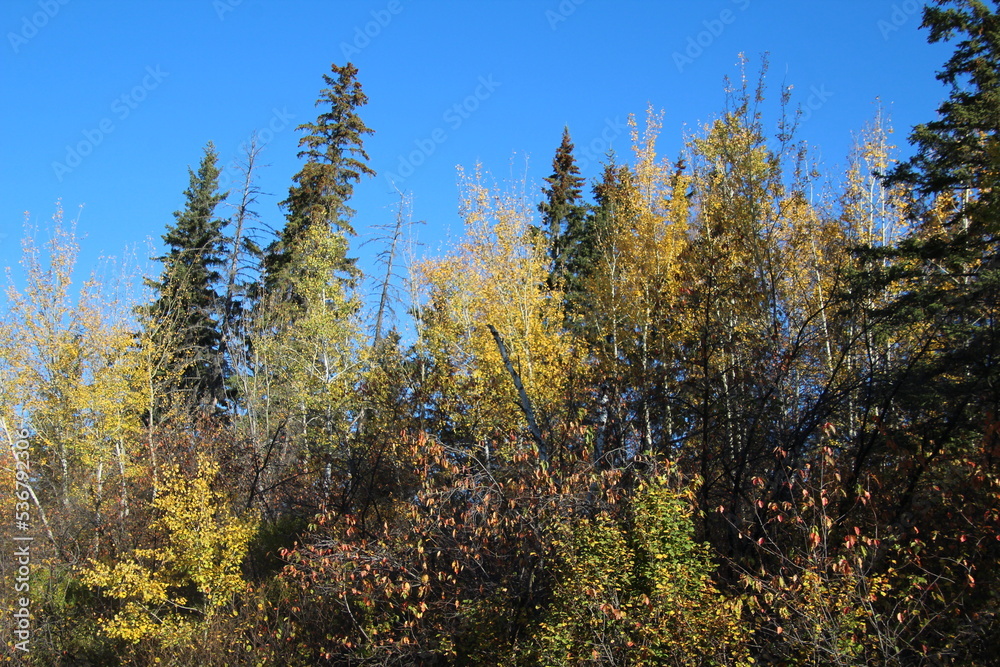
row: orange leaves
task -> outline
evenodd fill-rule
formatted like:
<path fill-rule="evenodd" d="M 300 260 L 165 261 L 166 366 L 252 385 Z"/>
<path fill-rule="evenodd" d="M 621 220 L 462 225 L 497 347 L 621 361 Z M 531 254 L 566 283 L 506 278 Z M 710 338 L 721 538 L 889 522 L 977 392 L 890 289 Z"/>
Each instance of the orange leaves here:
<path fill-rule="evenodd" d="M 617 621 L 621 620 L 625 617 L 626 613 L 622 610 L 614 607 L 611 604 L 605 603 L 600 606 L 600 610 L 605 614 Z"/>
<path fill-rule="evenodd" d="M 538 541 L 545 510 L 537 497 L 549 487 L 552 480 L 536 477 L 537 460 L 531 459 L 504 469 L 493 468 L 490 482 L 479 466 L 441 464 L 455 455 L 427 436 L 416 437 L 401 450 L 409 452 L 399 463 L 402 477 L 428 469 L 437 472 L 421 478 L 410 511 L 395 514 L 393 518 L 367 528 L 375 534 L 363 539 L 360 532 L 347 536 L 348 528 L 359 529 L 360 517 L 336 517 L 311 539 L 312 546 L 301 548 L 284 576 L 291 578 L 313 575 L 312 591 L 321 599 L 335 596 L 351 612 L 349 625 L 336 630 L 339 640 L 351 641 L 358 651 L 395 651 L 421 650 L 468 627 L 467 618 L 486 615 L 472 626 L 479 631 L 509 621 L 508 607 L 526 593 L 519 568 L 531 572 L 550 550 Z"/>
<path fill-rule="evenodd" d="M 819 533 L 815 531 L 813 531 L 808 533 L 807 540 L 810 549 L 815 549 L 819 547 L 822 539 Z"/>

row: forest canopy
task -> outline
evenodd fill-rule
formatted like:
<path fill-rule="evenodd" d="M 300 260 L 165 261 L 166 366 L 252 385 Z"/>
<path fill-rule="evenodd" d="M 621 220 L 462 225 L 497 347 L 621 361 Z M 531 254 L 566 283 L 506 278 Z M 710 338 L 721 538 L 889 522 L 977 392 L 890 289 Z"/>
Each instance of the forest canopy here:
<path fill-rule="evenodd" d="M 356 260 L 354 189 L 375 175 L 367 152 L 363 72 L 347 61 L 323 73 L 314 120 L 299 125 L 299 170 L 290 176 L 280 221 L 258 216 L 260 145 L 250 141 L 229 189 L 220 188 L 219 154 L 209 142 L 189 172 L 182 206 L 165 225 L 157 275 L 142 276 L 150 298 L 139 303 L 104 273 L 81 280 L 75 231 L 58 209 L 50 227 L 23 238 L 23 281 L 10 281 L 0 322 L 0 430 L 7 481 L 2 529 L 7 544 L 30 550 L 30 582 L 12 547 L 0 559 L 4 581 L 0 617 L 11 659 L 39 665 L 491 665 L 995 664 L 1000 637 L 1000 258 L 1000 4 L 950 0 L 923 9 L 928 39 L 954 48 L 938 77 L 950 89 L 935 118 L 912 129 L 909 158 L 903 159 L 881 107 L 859 132 L 844 169 L 835 172 L 817 161 L 796 134 L 803 114 L 767 81 L 767 62 L 742 59 L 715 119 L 693 128 L 677 156 L 659 153 L 664 114 L 651 107 L 628 119 L 629 151 L 608 155 L 594 183 L 581 177 L 570 127 L 564 128 L 541 190 L 497 180 L 480 164 L 459 171 L 462 238 L 440 256 L 410 261 L 410 193 L 398 192 L 394 221 L 381 229 L 374 272 L 365 277 Z M 22 609 L 30 609 L 31 651 L 23 643 Z M 764 99 L 777 95 L 779 118 L 768 118 Z"/>

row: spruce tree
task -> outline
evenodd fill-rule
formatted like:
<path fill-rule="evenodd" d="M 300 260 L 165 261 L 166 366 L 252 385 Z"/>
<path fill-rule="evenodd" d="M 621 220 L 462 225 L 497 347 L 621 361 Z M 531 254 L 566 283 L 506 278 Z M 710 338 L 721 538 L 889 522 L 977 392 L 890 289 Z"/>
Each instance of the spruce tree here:
<path fill-rule="evenodd" d="M 1000 3 L 971 0 L 942 0 L 924 10 L 923 27 L 930 29 L 929 42 L 956 40 L 955 50 L 937 78 L 952 88 L 934 121 L 917 126 L 910 137 L 917 154 L 892 172 L 886 182 L 913 190 L 912 216 L 917 232 L 895 248 L 864 251 L 874 269 L 864 277 L 877 289 L 889 284 L 898 295 L 889 306 L 873 313 L 881 318 L 882 339 L 893 352 L 895 367 L 886 380 L 878 426 L 886 441 L 879 455 L 898 473 L 879 480 L 886 491 L 897 490 L 895 507 L 886 522 L 906 521 L 933 529 L 930 547 L 919 550 L 919 576 L 934 574 L 936 596 L 925 604 L 927 621 L 919 637 L 954 664 L 994 664 L 999 637 L 1000 603 L 985 591 L 997 591 L 1000 552 L 994 539 L 966 540 L 967 522 L 956 523 L 954 517 L 982 517 L 995 511 L 996 464 L 1000 404 L 1000 150 Z M 920 342 L 917 346 L 900 345 L 908 334 Z M 961 620 L 949 610 L 962 609 Z"/>
<path fill-rule="evenodd" d="M 953 190 L 986 195 L 987 201 L 971 201 L 976 216 L 974 233 L 985 232 L 984 225 L 997 223 L 997 211 L 986 204 L 996 202 L 995 184 L 1000 155 L 997 150 L 998 132 L 1000 128 L 1000 16 L 978 0 L 956 0 L 948 3 L 954 7 L 926 7 L 922 27 L 929 29 L 928 42 L 933 43 L 963 38 L 937 78 L 951 88 L 950 97 L 938 108 L 938 119 L 915 127 L 910 137 L 917 150 L 916 155 L 898 167 L 890 176 L 889 183 L 902 183 L 913 186 L 924 196 Z M 1000 8 L 1000 2 L 993 0 L 993 4 Z M 967 211 L 956 217 L 963 218 Z"/>
<path fill-rule="evenodd" d="M 951 87 L 950 97 L 939 107 L 937 120 L 916 126 L 910 137 L 917 153 L 888 176 L 887 185 L 900 184 L 914 190 L 913 214 L 920 230 L 897 247 L 868 253 L 878 258 L 887 255 L 895 259 L 880 279 L 904 285 L 901 296 L 886 313 L 895 325 L 911 322 L 934 322 L 940 352 L 913 367 L 925 376 L 909 386 L 917 398 L 939 409 L 951 403 L 958 414 L 962 405 L 978 410 L 996 413 L 1000 406 L 1000 339 L 997 335 L 1000 286 L 1000 261 L 997 250 L 1000 236 L 1000 15 L 977 0 L 956 0 L 925 9 L 923 27 L 930 29 L 929 42 L 958 40 L 955 51 L 937 78 Z"/>
<path fill-rule="evenodd" d="M 156 292 L 156 300 L 142 310 L 150 327 L 165 348 L 173 352 L 173 360 L 167 374 L 176 385 L 172 389 L 184 392 L 191 403 L 218 407 L 224 405 L 226 397 L 224 353 L 219 325 L 220 298 L 216 290 L 220 275 L 217 269 L 222 263 L 222 221 L 215 217 L 215 209 L 227 196 L 218 189 L 218 155 L 210 141 L 206 146 L 197 172 L 189 170 L 189 187 L 184 191 L 185 207 L 174 213 L 175 223 L 169 226 L 162 238 L 168 249 L 165 255 L 155 258 L 164 265 L 159 281 L 146 281 Z"/>
<path fill-rule="evenodd" d="M 300 125 L 299 158 L 306 160 L 294 178 L 287 197 L 281 204 L 287 219 L 277 238 L 266 250 L 263 262 L 263 291 L 255 305 L 254 378 L 261 380 L 258 398 L 266 408 L 297 460 L 322 471 L 321 489 L 323 494 L 342 487 L 335 477 L 350 454 L 348 443 L 352 432 L 359 428 L 361 409 L 356 391 L 359 381 L 359 303 L 349 289 L 358 275 L 352 259 L 347 258 L 348 236 L 355 234 L 351 222 L 354 212 L 348 204 L 362 176 L 375 176 L 363 146 L 364 136 L 373 133 L 356 112 L 367 103 L 353 64 L 342 66 L 332 65 L 316 105 L 322 109 L 315 122 Z"/>
<path fill-rule="evenodd" d="M 545 238 L 550 265 L 549 286 L 559 285 L 569 293 L 580 288 L 572 269 L 577 265 L 577 257 L 583 237 L 587 208 L 581 201 L 582 186 L 585 180 L 580 175 L 573 153 L 573 146 L 568 128 L 564 128 L 562 140 L 553 160 L 553 174 L 545 179 L 548 186 L 542 190 L 545 198 L 537 207 L 543 217 L 541 231 Z"/>
<path fill-rule="evenodd" d="M 266 288 L 283 290 L 286 300 L 298 300 L 289 284 L 278 285 L 292 276 L 284 276 L 295 254 L 309 251 L 302 245 L 313 229 L 339 236 L 342 253 L 335 269 L 352 277 L 356 274 L 355 261 L 346 257 L 347 245 L 344 235 L 354 235 L 351 219 L 355 213 L 348 204 L 354 188 L 363 175 L 374 176 L 375 172 L 367 164 L 369 158 L 363 147 L 364 136 L 373 133 L 356 112 L 368 102 L 357 79 L 358 68 L 348 63 L 342 67 L 332 64 L 331 75 L 323 74 L 325 85 L 315 105 L 324 109 L 314 122 L 300 125 L 297 129 L 306 133 L 300 140 L 298 157 L 307 161 L 295 176 L 287 198 L 280 204 L 286 210 L 286 223 L 278 238 L 268 249 L 264 263 Z"/>
<path fill-rule="evenodd" d="M 626 167 L 616 165 L 614 154 L 608 154 L 600 180 L 594 183 L 592 189 L 594 205 L 585 208 L 585 214 L 573 244 L 573 250 L 567 259 L 567 299 L 570 311 L 582 315 L 588 315 L 591 308 L 587 291 L 587 284 L 594 272 L 602 252 L 602 245 L 606 240 L 615 212 L 615 194 L 621 186 L 622 180 L 628 172 Z"/>

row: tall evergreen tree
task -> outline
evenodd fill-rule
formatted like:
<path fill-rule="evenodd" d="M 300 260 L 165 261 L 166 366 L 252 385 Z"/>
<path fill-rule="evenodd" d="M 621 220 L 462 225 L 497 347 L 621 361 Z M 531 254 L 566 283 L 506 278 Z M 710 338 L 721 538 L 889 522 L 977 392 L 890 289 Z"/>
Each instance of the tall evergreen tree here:
<path fill-rule="evenodd" d="M 254 308 L 255 335 L 252 341 L 254 399 L 267 415 L 263 422 L 276 425 L 269 441 L 279 437 L 287 444 L 282 465 L 303 465 L 322 474 L 317 488 L 324 494 L 347 488 L 338 476 L 351 456 L 350 440 L 357 431 L 363 408 L 356 390 L 359 380 L 359 304 L 348 289 L 359 274 L 348 254 L 347 236 L 355 234 L 350 221 L 354 213 L 348 203 L 361 176 L 373 176 L 363 144 L 364 136 L 373 133 L 356 112 L 368 102 L 357 79 L 357 70 L 350 62 L 342 67 L 333 64 L 316 104 L 322 110 L 315 122 L 300 125 L 299 157 L 305 160 L 282 204 L 286 214 L 286 223 L 263 257 L 263 291 Z"/>
<path fill-rule="evenodd" d="M 932 348 L 939 351 L 912 367 L 925 375 L 921 381 L 908 383 L 914 400 L 935 412 L 948 404 L 974 422 L 979 414 L 1000 412 L 1000 336 L 996 335 L 1000 312 L 1000 167 L 1000 15 L 979 0 L 953 0 L 925 9 L 923 27 L 930 29 L 929 42 L 960 40 L 938 79 L 952 87 L 949 98 L 939 107 L 937 120 L 916 126 L 911 136 L 917 154 L 888 175 L 888 185 L 901 184 L 915 191 L 913 210 L 920 231 L 898 247 L 869 253 L 896 258 L 882 278 L 905 285 L 902 295 L 889 309 L 894 325 L 909 322 L 932 323 L 940 342 Z"/>
<path fill-rule="evenodd" d="M 593 276 L 604 250 L 616 211 L 616 194 L 628 172 L 628 168 L 617 164 L 614 155 L 609 153 L 600 179 L 593 184 L 592 191 L 594 204 L 586 207 L 582 223 L 574 240 L 572 253 L 567 259 L 567 301 L 569 310 L 573 313 L 587 317 L 590 313 L 592 306 L 588 291 L 588 284 Z"/>
<path fill-rule="evenodd" d="M 922 27 L 929 29 L 928 42 L 933 43 L 964 37 L 937 78 L 951 87 L 950 97 L 938 109 L 938 120 L 915 126 L 910 138 L 918 153 L 894 171 L 889 180 L 915 186 L 922 194 L 928 195 L 955 189 L 988 196 L 991 203 L 999 196 L 991 187 L 998 177 L 996 166 L 1000 161 L 997 145 L 1000 122 L 1000 16 L 981 0 L 942 0 L 941 5 L 950 4 L 954 7 L 926 7 Z M 987 213 L 984 203 L 974 203 L 975 213 Z M 995 223 L 998 214 L 994 207 L 989 213 L 990 222 Z M 977 228 L 987 221 L 979 214 L 976 221 Z M 1000 8 L 1000 2 L 992 0 L 994 6 Z"/>
<path fill-rule="evenodd" d="M 564 127 L 561 143 L 553 160 L 553 174 L 545 179 L 548 187 L 543 189 L 544 199 L 537 208 L 542 215 L 542 232 L 547 243 L 550 265 L 549 286 L 559 285 L 569 292 L 579 288 L 574 269 L 578 263 L 577 258 L 583 238 L 587 208 L 581 201 L 582 186 L 585 180 L 580 175 L 573 153 L 573 148 L 568 127 Z"/>
<path fill-rule="evenodd" d="M 929 42 L 956 40 L 955 50 L 937 77 L 952 88 L 948 99 L 939 107 L 937 120 L 917 126 L 910 137 L 917 154 L 892 172 L 886 183 L 912 189 L 915 233 L 895 247 L 867 249 L 862 254 L 869 262 L 865 288 L 879 290 L 888 285 L 896 296 L 887 306 L 871 308 L 881 326 L 881 339 L 891 343 L 894 363 L 880 391 L 879 429 L 865 446 L 869 461 L 889 461 L 896 474 L 883 476 L 881 483 L 894 499 L 884 522 L 915 526 L 898 541 L 933 530 L 930 548 L 921 547 L 915 577 L 933 572 L 938 592 L 927 606 L 928 623 L 919 636 L 955 664 L 989 664 L 995 662 L 995 648 L 1000 640 L 1000 603 L 985 591 L 996 590 L 1000 557 L 995 520 L 989 525 L 987 540 L 968 539 L 969 524 L 955 518 L 996 516 L 997 447 L 1000 443 L 1000 259 L 1000 31 L 1000 3 L 975 0 L 941 0 L 924 10 L 923 27 L 930 29 Z M 944 610 L 962 609 L 963 623 Z"/>
<path fill-rule="evenodd" d="M 226 399 L 224 354 L 219 326 L 220 300 L 215 288 L 221 277 L 217 269 L 222 265 L 222 221 L 215 217 L 215 209 L 227 196 L 218 188 L 218 157 L 213 144 L 208 142 L 197 172 L 189 171 L 189 187 L 183 192 L 186 199 L 184 209 L 174 213 L 176 222 L 168 227 L 163 239 L 168 249 L 167 254 L 157 258 L 164 266 L 159 281 L 147 281 L 157 294 L 153 303 L 143 309 L 160 342 L 175 353 L 167 373 L 180 385 L 172 388 L 188 394 L 189 400 L 196 404 L 221 405 Z"/>
<path fill-rule="evenodd" d="M 297 129 L 306 133 L 299 141 L 299 157 L 307 161 L 294 177 L 288 196 L 281 204 L 286 211 L 286 225 L 265 256 L 265 285 L 271 289 L 277 286 L 295 253 L 308 250 L 300 247 L 315 226 L 341 237 L 355 233 L 350 221 L 355 212 L 347 205 L 361 176 L 374 176 L 375 172 L 366 164 L 369 158 L 363 147 L 364 136 L 374 133 L 355 112 L 368 102 L 357 79 L 357 68 L 349 62 L 343 67 L 331 64 L 331 75 L 323 75 L 327 87 L 322 90 L 315 105 L 324 109 L 315 122 L 300 125 Z M 352 275 L 356 272 L 354 261 L 346 256 L 347 246 L 345 238 L 340 244 L 342 249 L 336 270 Z"/>

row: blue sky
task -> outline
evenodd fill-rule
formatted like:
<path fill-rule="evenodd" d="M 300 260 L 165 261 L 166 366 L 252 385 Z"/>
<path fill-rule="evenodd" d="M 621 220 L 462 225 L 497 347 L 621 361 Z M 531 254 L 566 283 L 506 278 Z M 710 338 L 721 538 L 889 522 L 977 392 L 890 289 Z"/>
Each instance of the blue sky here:
<path fill-rule="evenodd" d="M 456 165 L 472 167 L 478 160 L 499 179 L 526 174 L 535 192 L 547 174 L 564 125 L 569 125 L 586 177 L 597 176 L 607 141 L 619 154 L 628 152 L 627 115 L 643 115 L 648 104 L 665 112 L 660 150 L 676 156 L 685 133 L 718 114 L 724 103 L 723 76 L 738 77 L 737 54 L 746 52 L 755 71 L 762 53 L 770 52 L 769 94 L 776 101 L 782 84 L 793 86 L 793 102 L 812 107 L 800 133 L 832 172 L 842 167 L 854 134 L 874 115 L 877 96 L 890 112 L 904 156 L 911 125 L 930 120 L 947 91 L 934 79 L 951 47 L 927 44 L 915 0 L 861 0 L 805 3 L 780 0 L 718 0 L 641 2 L 593 0 L 526 0 L 448 2 L 428 0 L 323 1 L 313 0 L 3 0 L 0 17 L 0 267 L 17 264 L 25 210 L 43 229 L 60 198 L 68 218 L 79 216 L 82 269 L 89 270 L 101 255 L 119 256 L 131 246 L 143 261 L 182 205 L 188 166 L 196 167 L 205 142 L 213 140 L 225 165 L 255 129 L 267 139 L 260 182 L 265 194 L 258 208 L 266 223 L 281 226 L 278 205 L 298 167 L 296 125 L 316 119 L 314 103 L 331 64 L 353 60 L 370 103 L 360 113 L 375 133 L 365 144 L 378 177 L 357 187 L 354 252 L 367 267 L 375 245 L 360 246 L 371 226 L 392 221 L 395 197 L 385 177 L 391 173 L 412 197 L 423 254 L 437 254 L 462 231 L 457 209 Z"/>

